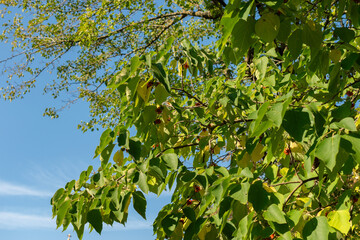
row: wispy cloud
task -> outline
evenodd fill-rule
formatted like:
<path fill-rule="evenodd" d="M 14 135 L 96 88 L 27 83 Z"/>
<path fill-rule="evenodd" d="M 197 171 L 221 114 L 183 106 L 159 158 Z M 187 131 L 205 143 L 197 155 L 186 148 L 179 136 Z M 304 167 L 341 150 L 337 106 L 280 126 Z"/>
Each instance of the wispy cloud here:
<path fill-rule="evenodd" d="M 0 212 L 0 229 L 8 230 L 17 229 L 35 229 L 44 228 L 55 229 L 56 227 L 55 220 L 54 220 L 49 217 L 37 215 L 30 215 L 12 212 Z"/>
<path fill-rule="evenodd" d="M 26 196 L 45 197 L 49 197 L 53 195 L 54 194 L 49 192 L 33 189 L 27 186 L 14 184 L 0 180 L 0 196 Z"/>

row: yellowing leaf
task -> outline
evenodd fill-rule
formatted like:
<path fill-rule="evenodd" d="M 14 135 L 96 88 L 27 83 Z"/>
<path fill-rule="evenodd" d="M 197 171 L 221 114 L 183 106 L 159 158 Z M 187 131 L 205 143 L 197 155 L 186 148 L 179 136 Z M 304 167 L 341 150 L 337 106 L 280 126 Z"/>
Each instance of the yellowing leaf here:
<path fill-rule="evenodd" d="M 259 161 L 264 155 L 264 153 L 262 151 L 264 147 L 262 144 L 258 143 L 255 148 L 251 154 L 251 159 L 254 163 Z"/>
<path fill-rule="evenodd" d="M 330 50 L 329 56 L 330 58 L 334 63 L 338 63 L 340 61 L 342 53 L 341 52 L 339 49 L 334 49 Z"/>
<path fill-rule="evenodd" d="M 292 153 L 301 153 L 303 152 L 303 148 L 301 144 L 296 142 L 291 141 L 290 144 L 290 148 Z"/>
<path fill-rule="evenodd" d="M 144 81 L 140 81 L 137 88 L 137 92 L 140 97 L 145 101 L 143 102 L 147 102 L 150 95 L 151 89 L 151 87 L 148 87 L 146 82 Z"/>
<path fill-rule="evenodd" d="M 217 144 L 213 149 L 213 153 L 215 154 L 219 154 L 221 149 L 220 148 Z"/>
<path fill-rule="evenodd" d="M 350 212 L 347 210 L 339 210 L 337 211 L 333 211 L 328 214 L 328 224 L 332 227 L 338 230 L 342 233 L 346 235 L 350 229 Z"/>
<path fill-rule="evenodd" d="M 123 159 L 124 161 L 124 155 L 122 150 L 117 151 L 114 155 L 113 158 L 113 159 L 116 164 L 120 166 L 123 166 L 124 162 Z"/>
<path fill-rule="evenodd" d="M 244 155 L 238 162 L 239 167 L 244 168 L 248 167 L 250 166 L 251 168 L 250 159 L 251 161 L 251 156 L 246 152 Z"/>

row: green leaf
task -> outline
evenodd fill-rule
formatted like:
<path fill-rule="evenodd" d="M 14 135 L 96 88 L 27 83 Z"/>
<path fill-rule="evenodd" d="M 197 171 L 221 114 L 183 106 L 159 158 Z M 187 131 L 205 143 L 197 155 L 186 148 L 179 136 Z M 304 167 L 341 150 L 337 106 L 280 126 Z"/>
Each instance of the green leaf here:
<path fill-rule="evenodd" d="M 230 197 L 234 198 L 234 199 L 239 201 L 240 203 L 245 204 L 248 202 L 248 194 L 250 186 L 250 184 L 249 182 L 245 182 L 243 183 L 234 185 L 236 186 L 230 190 Z"/>
<path fill-rule="evenodd" d="M 133 137 L 129 139 L 129 154 L 133 156 L 135 160 L 139 160 L 141 155 L 141 143 L 139 139 Z"/>
<path fill-rule="evenodd" d="M 298 142 L 302 142 L 304 136 L 307 129 L 310 127 L 311 123 L 309 115 L 309 113 L 304 111 L 304 109 L 299 108 L 297 109 L 288 110 L 285 114 L 282 125 L 284 128 L 290 135 L 292 137 Z"/>
<path fill-rule="evenodd" d="M 342 140 L 345 140 L 349 142 L 351 144 L 346 144 L 346 146 L 351 146 L 351 148 L 349 149 L 344 149 L 349 153 L 352 155 L 353 155 L 354 160 L 356 160 L 359 164 L 360 162 L 360 136 L 358 135 L 343 135 L 341 136 Z"/>
<path fill-rule="evenodd" d="M 264 213 L 263 215 L 266 220 L 268 221 L 275 222 L 280 224 L 284 224 L 287 223 L 286 221 L 284 212 L 281 211 L 279 207 L 275 204 L 271 204 Z"/>
<path fill-rule="evenodd" d="M 168 93 L 163 85 L 160 85 L 156 86 L 154 93 L 155 93 L 155 99 L 156 103 L 161 104 L 165 101 L 166 101 L 168 96 L 169 96 L 169 93 Z"/>
<path fill-rule="evenodd" d="M 348 43 L 352 40 L 353 40 L 355 36 L 355 32 L 354 31 L 350 29 L 345 27 L 340 27 L 342 28 L 336 28 L 334 31 L 334 36 L 339 38 L 343 41 Z"/>
<path fill-rule="evenodd" d="M 70 200 L 66 200 L 68 201 L 63 202 L 60 206 L 56 214 L 57 214 L 57 218 L 56 220 L 57 224 L 57 228 L 61 226 L 63 224 L 63 220 L 65 219 L 66 214 L 67 214 L 69 209 L 71 205 L 71 201 Z"/>
<path fill-rule="evenodd" d="M 329 92 L 333 93 L 333 94 L 337 92 L 339 87 L 340 79 L 340 63 L 336 63 L 332 68 L 331 73 L 330 71 L 330 76 L 328 88 Z"/>
<path fill-rule="evenodd" d="M 331 124 L 330 127 L 336 129 L 342 128 L 346 129 L 350 131 L 357 131 L 355 123 L 353 118 L 352 117 L 348 117 L 343 119 L 339 122 L 336 122 Z"/>
<path fill-rule="evenodd" d="M 129 75 L 131 76 L 134 72 L 135 74 L 135 72 L 141 64 L 142 62 L 138 56 L 133 56 L 135 57 L 131 58 L 130 63 L 130 71 Z"/>
<path fill-rule="evenodd" d="M 268 42 L 272 42 L 276 37 L 279 31 L 280 27 L 280 18 L 276 15 L 272 13 L 268 13 L 266 14 L 265 14 L 256 22 L 255 27 L 255 31 L 256 33 L 263 41 Z"/>
<path fill-rule="evenodd" d="M 305 224 L 303 231 L 303 235 L 304 239 L 309 240 L 313 240 L 328 239 L 329 229 L 328 223 L 327 222 L 327 218 L 323 216 L 318 216 L 320 217 L 313 218 Z"/>
<path fill-rule="evenodd" d="M 165 163 L 166 163 L 167 167 L 173 170 L 176 170 L 178 167 L 178 158 L 177 154 L 173 153 L 166 153 L 164 154 L 163 154 L 161 158 L 162 158 Z"/>
<path fill-rule="evenodd" d="M 288 39 L 290 35 L 291 31 L 291 20 L 286 18 L 280 23 L 280 28 L 278 33 L 277 38 L 278 39 L 283 42 L 287 42 Z"/>
<path fill-rule="evenodd" d="M 119 147 L 124 146 L 127 150 L 129 147 L 129 139 L 130 135 L 128 131 L 125 129 L 121 129 L 119 135 L 117 139 L 118 145 Z"/>
<path fill-rule="evenodd" d="M 303 42 L 302 41 L 302 31 L 299 29 L 297 29 L 291 34 L 288 40 L 288 47 L 290 51 L 292 57 L 295 59 L 299 56 L 303 48 L 302 47 Z"/>
<path fill-rule="evenodd" d="M 151 67 L 155 76 L 159 81 L 161 83 L 162 83 L 165 88 L 169 93 L 171 92 L 170 87 L 170 83 L 167 75 L 162 65 L 163 64 L 157 63 L 152 63 Z"/>
<path fill-rule="evenodd" d="M 171 235 L 175 229 L 178 224 L 179 221 L 182 216 L 182 214 L 180 213 L 175 213 L 173 214 L 167 215 L 161 222 L 161 226 L 162 226 L 165 232 L 168 236 L 172 236 Z"/>
<path fill-rule="evenodd" d="M 340 139 L 341 139 L 340 135 L 336 135 L 323 139 L 321 142 L 320 141 L 316 147 L 315 152 L 315 156 L 317 157 L 325 163 L 326 167 L 327 167 L 331 170 L 333 169 L 336 163 L 336 157 L 339 150 L 340 143 Z"/>
<path fill-rule="evenodd" d="M 95 154 L 93 158 L 96 158 L 108 145 L 112 140 L 113 142 L 113 137 L 112 135 L 114 134 L 111 129 L 106 129 L 102 134 L 100 138 L 100 142 L 99 146 L 96 147 Z"/>
<path fill-rule="evenodd" d="M 140 191 L 136 191 L 132 193 L 133 199 L 133 206 L 136 211 L 146 220 L 146 207 L 147 203 L 144 194 Z"/>
<path fill-rule="evenodd" d="M 341 61 L 341 67 L 346 70 L 350 70 L 355 63 L 360 57 L 360 54 L 358 53 L 350 53 L 350 55 L 348 55 L 345 59 Z"/>
<path fill-rule="evenodd" d="M 323 35 L 322 37 L 323 34 L 321 30 L 321 26 L 318 25 L 312 21 L 308 21 L 306 25 L 305 23 L 303 26 L 302 38 L 304 43 L 308 45 L 311 49 L 312 56 L 315 56 L 316 54 L 320 49 L 321 43 L 322 43 Z"/>
<path fill-rule="evenodd" d="M 350 212 L 347 210 L 339 210 L 337 211 L 333 211 L 329 213 L 327 217 L 329 226 L 330 226 L 338 230 L 346 236 L 349 231 L 351 226 L 350 221 Z"/>
<path fill-rule="evenodd" d="M 107 164 L 112 153 L 113 147 L 114 149 L 115 144 L 110 144 L 101 152 L 100 156 L 100 160 L 101 160 L 103 164 Z"/>
<path fill-rule="evenodd" d="M 250 19 L 246 21 L 241 19 L 235 24 L 233 31 L 232 32 L 232 36 L 231 41 L 233 45 L 233 49 L 236 51 L 237 59 L 240 59 L 246 53 L 250 46 L 253 41 L 252 37 L 251 37 L 254 31 L 254 20 Z"/>
<path fill-rule="evenodd" d="M 139 176 L 137 183 L 139 187 L 143 192 L 147 194 L 149 190 L 149 187 L 147 181 L 147 176 L 146 174 L 142 172 L 138 172 Z"/>
<path fill-rule="evenodd" d="M 87 214 L 87 220 L 96 231 L 97 231 L 100 235 L 103 227 L 102 222 L 102 216 L 99 209 L 92 209 L 94 210 L 90 210 Z"/>
<path fill-rule="evenodd" d="M 190 207 L 187 207 L 183 209 L 184 215 L 193 222 L 197 221 L 196 220 L 196 215 L 194 209 Z"/>
<path fill-rule="evenodd" d="M 258 80 L 262 80 L 264 79 L 266 75 L 268 62 L 268 58 L 265 56 L 262 57 L 254 60 L 254 63 L 256 67 L 257 71 L 257 76 Z"/>
<path fill-rule="evenodd" d="M 281 103 L 277 103 L 271 107 L 271 108 L 266 114 L 266 115 L 270 121 L 271 120 L 277 127 L 280 127 L 282 123 L 285 113 L 291 101 L 291 98 L 290 98 L 286 101 Z"/>
<path fill-rule="evenodd" d="M 268 205 L 269 204 L 268 193 L 263 187 L 261 181 L 257 181 L 251 185 L 249 189 L 248 198 L 249 202 L 252 203 L 254 210 L 258 212 L 265 209 Z"/>

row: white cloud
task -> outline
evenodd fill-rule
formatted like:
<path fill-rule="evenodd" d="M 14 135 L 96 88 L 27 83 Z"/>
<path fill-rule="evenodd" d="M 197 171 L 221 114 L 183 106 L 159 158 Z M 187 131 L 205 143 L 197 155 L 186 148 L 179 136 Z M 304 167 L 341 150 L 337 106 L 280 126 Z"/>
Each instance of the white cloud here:
<path fill-rule="evenodd" d="M 45 197 L 50 197 L 54 194 L 44 191 L 36 190 L 26 186 L 13 184 L 8 182 L 2 181 L 0 179 L 0 196 L 26 196 Z"/>
<path fill-rule="evenodd" d="M 49 217 L 37 215 L 28 215 L 19 213 L 11 212 L 0 212 L 0 229 L 10 230 L 15 229 L 35 229 L 44 228 L 55 229 L 56 225 L 55 220 L 54 220 Z"/>

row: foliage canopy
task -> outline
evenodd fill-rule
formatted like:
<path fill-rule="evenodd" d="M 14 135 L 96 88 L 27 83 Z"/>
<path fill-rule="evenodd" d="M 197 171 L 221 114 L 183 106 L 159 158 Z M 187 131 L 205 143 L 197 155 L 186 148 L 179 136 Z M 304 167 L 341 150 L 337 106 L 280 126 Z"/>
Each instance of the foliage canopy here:
<path fill-rule="evenodd" d="M 63 90 L 77 86 L 79 97 L 89 100 L 92 105 L 92 121 L 82 129 L 93 128 L 97 122 L 109 128 L 102 133 L 94 158 L 100 157 L 101 167 L 94 171 L 91 166 L 54 195 L 51 202 L 58 227 L 67 228 L 71 223 L 81 239 L 86 224 L 101 234 L 103 224 L 126 223 L 130 204 L 142 217 L 146 218 L 146 194 L 150 191 L 160 196 L 166 188 L 173 191 L 171 202 L 161 210 L 153 224 L 156 239 L 358 239 L 360 235 L 359 181 L 360 144 L 358 103 L 360 83 L 360 7 L 357 0 L 260 0 L 200 1 L 164 1 L 164 5 L 151 1 L 54 1 L 1 1 L 11 8 L 17 6 L 33 14 L 31 20 L 24 23 L 17 17 L 6 25 L 2 40 L 12 39 L 15 48 L 22 48 L 27 57 L 25 65 L 18 65 L 20 75 L 27 71 L 36 77 L 43 69 L 29 66 L 37 53 L 49 60 L 44 67 L 52 65 L 67 52 L 73 52 L 73 58 L 57 64 L 58 80 L 48 87 L 56 97 Z M 25 92 L 36 83 L 32 80 L 16 86 L 11 81 L 3 96 L 11 99 Z"/>

